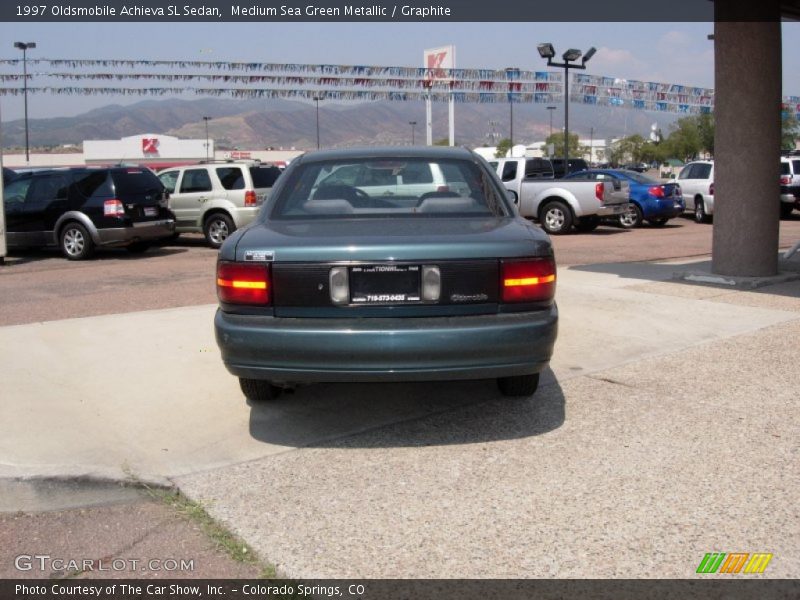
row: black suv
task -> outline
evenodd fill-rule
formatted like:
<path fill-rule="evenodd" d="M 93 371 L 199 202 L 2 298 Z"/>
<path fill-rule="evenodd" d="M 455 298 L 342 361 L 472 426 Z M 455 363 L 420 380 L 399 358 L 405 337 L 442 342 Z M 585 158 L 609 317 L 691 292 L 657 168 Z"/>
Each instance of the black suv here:
<path fill-rule="evenodd" d="M 174 217 L 167 207 L 168 195 L 160 181 L 151 170 L 143 167 L 96 168 L 80 168 L 50 169 L 18 174 L 17 178 L 5 185 L 4 199 L 8 248 L 13 248 L 58 245 L 65 256 L 71 260 L 87 259 L 97 246 L 123 246 L 132 252 L 144 252 L 154 240 L 172 236 L 174 231 Z"/>

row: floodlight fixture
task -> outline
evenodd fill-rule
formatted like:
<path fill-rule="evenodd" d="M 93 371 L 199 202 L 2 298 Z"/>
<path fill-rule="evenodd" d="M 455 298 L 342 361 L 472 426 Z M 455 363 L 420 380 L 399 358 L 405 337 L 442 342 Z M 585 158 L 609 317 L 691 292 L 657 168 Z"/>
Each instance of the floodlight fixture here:
<path fill-rule="evenodd" d="M 563 63 L 554 62 L 555 51 L 552 44 L 548 43 L 538 44 L 537 48 L 541 57 L 547 60 L 548 67 L 556 67 L 564 69 L 563 87 L 564 107 L 564 175 L 569 174 L 569 96 L 569 69 L 586 69 L 586 62 L 592 58 L 596 52 L 596 48 L 592 47 L 588 50 L 580 63 L 575 63 L 582 55 L 582 50 L 571 48 L 562 54 Z M 552 134 L 552 111 L 555 108 L 547 107 L 551 114 L 551 136 Z"/>
<path fill-rule="evenodd" d="M 551 43 L 542 43 L 537 46 L 537 49 L 541 57 L 545 59 L 552 59 L 555 55 L 555 49 Z"/>

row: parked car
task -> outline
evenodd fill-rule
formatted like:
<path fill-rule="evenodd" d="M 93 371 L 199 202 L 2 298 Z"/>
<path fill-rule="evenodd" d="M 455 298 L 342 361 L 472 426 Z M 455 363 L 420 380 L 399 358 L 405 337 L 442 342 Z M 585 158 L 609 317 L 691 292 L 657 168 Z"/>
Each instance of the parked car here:
<path fill-rule="evenodd" d="M 623 168 L 624 170 L 633 171 L 639 173 L 643 173 L 650 169 L 650 164 L 643 162 L 633 163 L 626 164 Z"/>
<path fill-rule="evenodd" d="M 138 167 L 117 167 L 113 168 L 72 168 L 39 170 L 23 173 L 3 187 L 8 248 L 38 247 L 56 244 L 68 260 L 80 260 L 89 258 L 97 246 L 123 246 L 136 253 L 145 251 L 152 242 L 173 235 L 175 223 L 167 207 L 167 195 L 161 182 L 149 169 Z"/>
<path fill-rule="evenodd" d="M 253 225 L 230 236 L 220 250 L 217 265 L 218 310 L 215 317 L 216 340 L 228 371 L 239 378 L 242 391 L 252 401 L 269 400 L 286 387 L 319 381 L 372 382 L 495 378 L 503 395 L 528 396 L 536 391 L 540 372 L 548 366 L 557 332 L 556 267 L 549 236 L 517 214 L 501 183 L 484 159 L 464 148 L 395 148 L 317 151 L 295 159 L 276 184 L 270 202 Z M 330 175 L 342 169 L 373 170 L 378 179 L 437 169 L 447 178 L 442 189 L 419 194 L 415 183 L 397 184 L 391 195 L 370 193 L 366 188 L 331 181 Z"/>
<path fill-rule="evenodd" d="M 169 207 L 176 219 L 176 233 L 200 232 L 204 234 L 209 247 L 219 248 L 228 236 L 237 229 L 245 226 L 253 220 L 260 207 L 264 203 L 281 172 L 276 166 L 264 166 L 254 161 L 225 161 L 172 168 L 160 171 L 158 177 L 170 194 Z"/>
<path fill-rule="evenodd" d="M 708 222 L 713 214 L 714 208 L 714 166 L 713 161 L 694 161 L 686 164 L 677 176 L 677 181 L 680 185 L 685 202 L 685 209 L 693 212 L 695 220 L 699 223 Z"/>
<path fill-rule="evenodd" d="M 608 179 L 627 182 L 630 190 L 627 211 L 617 217 L 619 224 L 625 228 L 640 227 L 645 220 L 655 226 L 664 226 L 670 219 L 682 214 L 686 210 L 680 187 L 677 183 L 671 182 L 666 184 L 637 172 L 623 169 L 616 170 L 606 169 L 593 169 L 573 174 L 564 179 L 589 179 L 603 181 Z"/>
<path fill-rule="evenodd" d="M 780 214 L 782 218 L 788 218 L 796 207 L 800 211 L 800 157 L 792 156 L 781 156 L 781 166 L 780 183 L 781 187 L 780 198 Z"/>

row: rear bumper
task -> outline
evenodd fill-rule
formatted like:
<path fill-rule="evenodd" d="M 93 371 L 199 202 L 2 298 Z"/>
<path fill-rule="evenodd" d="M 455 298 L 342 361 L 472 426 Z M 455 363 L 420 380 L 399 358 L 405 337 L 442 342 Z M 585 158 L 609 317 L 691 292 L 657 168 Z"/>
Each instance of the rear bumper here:
<path fill-rule="evenodd" d="M 97 230 L 100 245 L 126 245 L 134 242 L 155 240 L 171 236 L 175 230 L 175 222 L 171 219 L 163 219 L 156 221 L 152 221 L 134 222 L 130 227 L 110 228 L 102 228 Z"/>
<path fill-rule="evenodd" d="M 780 200 L 784 203 L 793 204 L 799 208 L 800 208 L 800 186 L 781 186 L 780 191 Z"/>
<path fill-rule="evenodd" d="M 521 375 L 539 372 L 549 364 L 557 334 L 558 311 L 554 304 L 550 309 L 533 312 L 450 317 L 322 319 L 234 315 L 218 310 L 215 317 L 215 333 L 225 366 L 232 374 L 240 377 L 287 382 L 348 381 L 352 382 L 475 379 Z"/>
<path fill-rule="evenodd" d="M 601 206 L 597 211 L 597 216 L 602 217 L 617 216 L 623 214 L 627 209 L 629 203 L 620 203 L 622 204 L 605 205 Z"/>
<path fill-rule="evenodd" d="M 644 218 L 673 218 L 682 214 L 685 210 L 685 204 L 682 200 L 677 202 L 674 198 L 670 198 L 645 204 Z"/>
<path fill-rule="evenodd" d="M 237 229 L 241 228 L 251 223 L 257 215 L 262 205 L 259 206 L 238 208 L 231 211 L 232 218 Z"/>

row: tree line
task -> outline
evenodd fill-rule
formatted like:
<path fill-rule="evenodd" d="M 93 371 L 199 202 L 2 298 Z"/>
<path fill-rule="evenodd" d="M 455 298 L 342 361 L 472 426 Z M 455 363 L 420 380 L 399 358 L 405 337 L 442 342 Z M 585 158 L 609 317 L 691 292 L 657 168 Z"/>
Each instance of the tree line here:
<path fill-rule="evenodd" d="M 592 157 L 594 161 L 620 165 L 631 162 L 639 162 L 664 164 L 668 159 L 677 159 L 685 162 L 706 155 L 714 157 L 714 135 L 715 127 L 713 114 L 702 114 L 681 118 L 672 125 L 666 138 L 661 130 L 656 131 L 657 141 L 650 140 L 638 134 L 631 135 L 617 140 L 604 150 L 595 150 Z M 794 150 L 796 141 L 800 136 L 800 125 L 793 113 L 783 111 L 781 115 L 782 121 L 781 150 Z M 545 141 L 544 155 L 547 155 L 547 146 L 553 144 L 553 157 L 564 157 L 564 136 L 562 131 L 549 135 Z M 569 135 L 569 153 L 571 157 L 582 157 L 591 155 L 589 147 L 581 145 L 577 133 Z M 510 147 L 510 140 L 504 139 L 497 145 L 497 156 L 505 156 Z"/>

